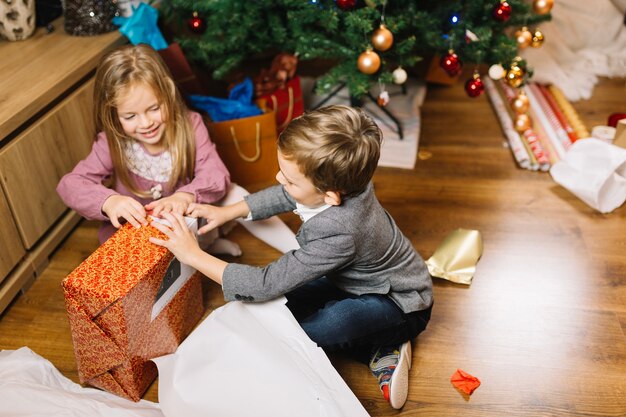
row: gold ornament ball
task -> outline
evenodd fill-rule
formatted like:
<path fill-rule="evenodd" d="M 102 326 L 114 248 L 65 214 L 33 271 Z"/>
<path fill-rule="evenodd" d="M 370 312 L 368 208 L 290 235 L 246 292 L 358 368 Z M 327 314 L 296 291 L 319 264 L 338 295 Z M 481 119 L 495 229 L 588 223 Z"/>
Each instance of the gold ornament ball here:
<path fill-rule="evenodd" d="M 522 133 L 531 128 L 531 120 L 529 116 L 525 114 L 518 114 L 515 119 L 515 129 L 520 133 Z"/>
<path fill-rule="evenodd" d="M 549 13 L 553 6 L 554 2 L 554 0 L 534 0 L 533 5 L 533 9 L 536 13 L 541 15 Z"/>
<path fill-rule="evenodd" d="M 381 61 L 379 55 L 375 52 L 370 49 L 368 49 L 359 56 L 357 64 L 358 68 L 362 73 L 370 75 L 376 73 L 380 67 Z"/>
<path fill-rule="evenodd" d="M 524 74 L 523 70 L 517 65 L 512 65 L 510 69 L 507 71 L 506 78 L 507 82 L 510 86 L 514 88 L 518 88 L 522 84 L 523 80 Z"/>
<path fill-rule="evenodd" d="M 512 107 L 517 114 L 522 114 L 526 113 L 529 109 L 529 101 L 527 96 L 522 92 L 520 92 L 517 97 L 516 97 L 512 103 Z"/>
<path fill-rule="evenodd" d="M 379 28 L 373 33 L 371 40 L 374 48 L 380 51 L 385 51 L 391 48 L 393 44 L 393 36 L 392 32 L 387 29 L 385 25 L 381 24 Z"/>
<path fill-rule="evenodd" d="M 516 42 L 517 40 L 518 47 L 523 48 L 530 46 L 533 38 L 533 34 L 529 31 L 527 27 L 524 27 L 519 30 L 515 32 Z"/>
<path fill-rule="evenodd" d="M 540 30 L 536 29 L 533 35 L 532 39 L 531 46 L 535 48 L 539 47 L 543 44 L 544 40 L 544 36 L 542 32 Z"/>

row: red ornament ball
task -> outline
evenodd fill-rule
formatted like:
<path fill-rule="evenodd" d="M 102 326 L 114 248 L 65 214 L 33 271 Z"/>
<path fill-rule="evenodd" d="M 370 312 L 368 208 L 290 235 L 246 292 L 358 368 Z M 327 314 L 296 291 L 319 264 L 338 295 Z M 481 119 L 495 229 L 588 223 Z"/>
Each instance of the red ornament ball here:
<path fill-rule="evenodd" d="M 474 77 L 466 81 L 465 86 L 465 90 L 469 97 L 475 98 L 481 95 L 484 91 L 484 85 L 482 81 L 478 75 L 474 75 Z"/>
<path fill-rule="evenodd" d="M 462 64 L 458 56 L 451 49 L 447 54 L 441 57 L 440 62 L 440 67 L 445 70 L 448 75 L 452 77 L 458 74 L 461 70 Z"/>
<path fill-rule="evenodd" d="M 501 22 L 506 22 L 510 17 L 512 10 L 511 6 L 505 1 L 503 1 L 496 6 L 493 11 L 493 17 L 497 20 Z"/>
<path fill-rule="evenodd" d="M 353 9 L 356 5 L 356 0 L 335 0 L 336 3 L 339 8 L 343 10 L 349 10 Z"/>
<path fill-rule="evenodd" d="M 193 12 L 193 16 L 188 20 L 188 26 L 191 32 L 197 34 L 203 34 L 206 29 L 206 24 L 204 20 L 200 17 L 199 17 L 197 12 Z"/>

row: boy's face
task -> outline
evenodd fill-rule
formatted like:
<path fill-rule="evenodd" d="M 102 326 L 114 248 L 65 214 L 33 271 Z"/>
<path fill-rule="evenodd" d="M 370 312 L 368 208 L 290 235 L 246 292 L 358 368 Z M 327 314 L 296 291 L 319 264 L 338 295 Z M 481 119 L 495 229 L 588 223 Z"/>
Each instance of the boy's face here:
<path fill-rule="evenodd" d="M 297 202 L 311 208 L 316 208 L 328 203 L 325 199 L 328 195 L 322 192 L 314 186 L 312 182 L 301 172 L 299 167 L 296 162 L 285 158 L 279 150 L 278 152 L 278 161 L 280 169 L 276 176 L 277 180 L 294 199 Z"/>

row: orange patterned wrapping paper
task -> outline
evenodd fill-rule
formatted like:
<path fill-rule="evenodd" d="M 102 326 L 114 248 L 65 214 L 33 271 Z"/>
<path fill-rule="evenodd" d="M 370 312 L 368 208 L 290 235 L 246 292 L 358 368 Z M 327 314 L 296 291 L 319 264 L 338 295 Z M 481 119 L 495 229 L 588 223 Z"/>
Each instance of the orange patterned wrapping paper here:
<path fill-rule="evenodd" d="M 150 243 L 149 237 L 163 235 L 151 225 L 137 229 L 127 223 L 62 281 L 80 381 L 137 402 L 157 376 L 157 366 L 149 359 L 172 353 L 190 332 L 203 315 L 201 275 L 183 264 L 183 271 L 188 270 L 188 275 L 181 274 L 172 287 L 155 302 L 157 298 L 165 289 L 160 286 L 173 276 L 170 271 L 180 272 L 180 264 L 167 249 Z"/>

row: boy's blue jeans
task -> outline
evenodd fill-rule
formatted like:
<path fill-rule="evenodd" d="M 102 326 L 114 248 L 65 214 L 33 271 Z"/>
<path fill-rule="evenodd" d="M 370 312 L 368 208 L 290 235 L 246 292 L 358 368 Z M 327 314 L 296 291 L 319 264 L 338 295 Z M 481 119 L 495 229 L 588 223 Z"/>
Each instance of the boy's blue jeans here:
<path fill-rule="evenodd" d="M 367 364 L 374 353 L 382 346 L 399 345 L 415 337 L 425 329 L 430 317 L 432 306 L 426 310 L 405 314 L 387 295 L 375 294 L 367 294 L 359 296 L 347 293 L 334 286 L 327 278 L 323 277 L 297 288 L 286 294 L 288 307 L 308 336 L 327 352 L 344 351 L 350 354 L 360 361 Z"/>

